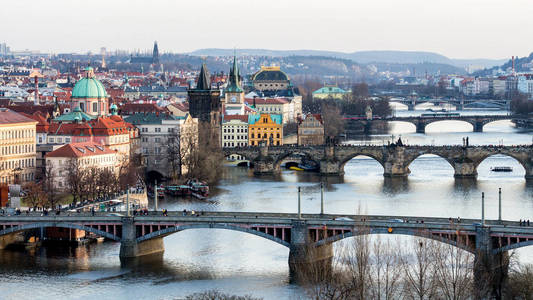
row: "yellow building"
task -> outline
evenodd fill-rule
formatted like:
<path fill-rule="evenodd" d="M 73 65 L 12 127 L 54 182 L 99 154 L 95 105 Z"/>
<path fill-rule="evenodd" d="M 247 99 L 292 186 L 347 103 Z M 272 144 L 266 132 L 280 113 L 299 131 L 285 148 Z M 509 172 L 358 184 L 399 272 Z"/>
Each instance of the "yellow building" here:
<path fill-rule="evenodd" d="M 248 137 L 249 145 L 254 146 L 258 146 L 263 141 L 265 141 L 267 145 L 283 145 L 283 124 L 281 115 L 273 114 L 252 114 L 248 116 Z"/>
<path fill-rule="evenodd" d="M 22 183 L 34 180 L 35 173 L 36 153 L 36 127 L 37 121 L 29 118 L 5 108 L 0 108 L 0 184 Z"/>

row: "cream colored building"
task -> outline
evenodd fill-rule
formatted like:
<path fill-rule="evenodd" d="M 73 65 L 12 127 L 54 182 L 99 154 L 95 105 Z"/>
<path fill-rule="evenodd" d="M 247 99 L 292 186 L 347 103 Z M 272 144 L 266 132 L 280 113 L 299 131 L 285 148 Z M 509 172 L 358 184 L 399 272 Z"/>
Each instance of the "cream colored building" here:
<path fill-rule="evenodd" d="M 221 139 L 221 145 L 224 147 L 243 147 L 248 145 L 248 115 L 229 115 L 223 117 L 222 126 Z"/>
<path fill-rule="evenodd" d="M 23 183 L 29 181 L 33 181 L 35 177 L 36 153 L 36 121 L 5 108 L 0 108 L 0 184 L 4 184 Z"/>
<path fill-rule="evenodd" d="M 116 174 L 119 172 L 120 158 L 118 152 L 102 145 L 89 142 L 84 143 L 75 143 L 67 144 L 49 153 L 45 156 L 46 160 L 46 167 L 50 169 L 47 171 L 52 173 L 54 177 L 54 183 L 57 188 L 64 189 L 68 187 L 68 170 L 72 163 L 76 164 L 81 170 L 95 168 L 101 170 L 109 170 Z"/>

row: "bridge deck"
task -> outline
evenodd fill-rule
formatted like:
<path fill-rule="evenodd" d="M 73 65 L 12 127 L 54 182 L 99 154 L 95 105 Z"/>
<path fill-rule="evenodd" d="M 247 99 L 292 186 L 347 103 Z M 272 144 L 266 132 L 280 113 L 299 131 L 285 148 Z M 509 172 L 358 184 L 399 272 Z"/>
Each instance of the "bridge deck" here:
<path fill-rule="evenodd" d="M 449 218 L 435 217 L 399 216 L 375 215 L 320 214 L 302 214 L 302 219 L 307 225 L 335 227 L 381 227 L 421 229 L 474 231 L 476 226 L 482 221 L 478 219 L 461 219 L 459 223 L 455 218 L 450 222 Z M 182 211 L 170 211 L 166 217 L 160 213 L 152 212 L 145 216 L 134 216 L 135 223 L 148 224 L 173 223 L 204 223 L 265 224 L 283 226 L 290 226 L 294 220 L 298 220 L 297 214 L 289 213 L 243 212 L 223 212 L 209 211 L 197 212 L 194 216 L 189 213 L 184 216 Z M 0 215 L 0 224 L 32 223 L 37 222 L 56 223 L 115 224 L 121 223 L 123 217 L 116 213 L 99 213 L 94 214 L 80 213 L 42 216 L 38 213 L 15 215 Z M 485 220 L 486 225 L 491 226 L 493 232 L 509 234 L 533 234 L 533 227 L 519 226 L 518 221 L 505 220 L 501 221 L 495 220 Z"/>

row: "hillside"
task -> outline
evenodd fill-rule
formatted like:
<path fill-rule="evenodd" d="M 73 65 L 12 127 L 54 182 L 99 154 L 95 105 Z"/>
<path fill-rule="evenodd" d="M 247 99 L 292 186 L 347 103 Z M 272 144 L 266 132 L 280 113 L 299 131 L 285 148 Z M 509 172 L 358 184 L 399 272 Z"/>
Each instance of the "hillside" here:
<path fill-rule="evenodd" d="M 378 63 L 418 64 L 422 63 L 445 64 L 461 68 L 471 65 L 481 66 L 488 68 L 502 64 L 506 60 L 502 59 L 452 59 L 440 54 L 432 52 L 414 51 L 360 51 L 349 53 L 334 51 L 312 50 L 279 50 L 257 49 L 238 49 L 239 56 L 267 56 L 274 57 L 297 56 L 315 56 L 339 58 L 352 60 L 359 64 Z M 196 50 L 188 54 L 195 56 L 230 56 L 234 53 L 233 49 L 208 48 Z"/>

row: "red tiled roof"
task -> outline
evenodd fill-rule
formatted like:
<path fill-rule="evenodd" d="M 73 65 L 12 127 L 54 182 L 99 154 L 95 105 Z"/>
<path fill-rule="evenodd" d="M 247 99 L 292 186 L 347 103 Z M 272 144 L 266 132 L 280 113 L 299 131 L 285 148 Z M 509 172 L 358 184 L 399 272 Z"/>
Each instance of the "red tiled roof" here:
<path fill-rule="evenodd" d="M 236 120 L 240 120 L 247 123 L 248 121 L 248 116 L 246 115 L 224 115 L 223 120 L 225 121 Z"/>
<path fill-rule="evenodd" d="M 33 123 L 38 123 L 35 120 L 18 113 L 6 108 L 0 108 L 0 124 L 24 123 L 26 123 L 32 122 Z"/>
<path fill-rule="evenodd" d="M 283 104 L 288 103 L 288 100 L 283 98 L 255 98 L 255 101 L 256 105 L 273 104 Z M 250 99 L 249 98 L 245 99 L 249 104 L 253 104 L 254 103 L 254 99 Z"/>
<path fill-rule="evenodd" d="M 46 158 L 53 157 L 72 157 L 70 158 L 77 157 L 75 158 L 90 156 L 109 154 L 116 153 L 116 151 L 110 149 L 102 145 L 89 142 L 83 143 L 75 143 L 67 144 L 45 155 Z"/>

